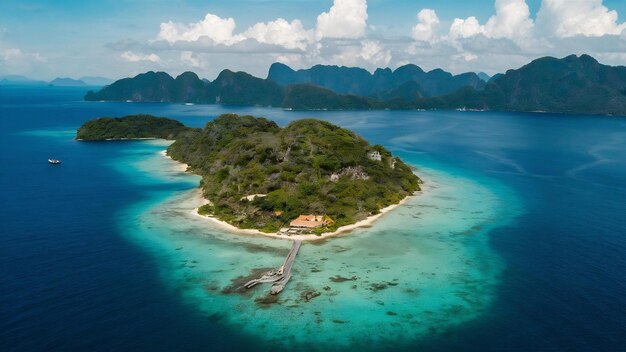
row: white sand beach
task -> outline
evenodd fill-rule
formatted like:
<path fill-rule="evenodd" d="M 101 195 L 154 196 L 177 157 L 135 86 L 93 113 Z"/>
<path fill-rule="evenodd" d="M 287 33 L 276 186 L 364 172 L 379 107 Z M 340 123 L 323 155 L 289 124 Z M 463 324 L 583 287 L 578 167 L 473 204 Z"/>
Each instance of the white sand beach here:
<path fill-rule="evenodd" d="M 276 233 L 267 233 L 252 229 L 241 229 L 226 222 L 211 216 L 205 216 L 198 213 L 198 208 L 196 208 L 190 212 L 193 216 L 199 217 L 229 231 L 240 234 L 249 235 L 260 235 L 273 238 L 291 240 L 314 241 L 323 240 L 327 238 L 350 232 L 359 228 L 370 226 L 384 215 L 403 204 L 414 196 L 416 195 L 406 197 L 400 202 L 381 209 L 379 214 L 373 215 L 365 219 L 350 225 L 339 227 L 336 231 L 323 233 L 320 235 L 311 234 L 301 235 L 284 235 Z M 193 193 L 193 197 L 196 197 L 195 201 L 207 204 L 209 201 L 203 198 L 201 190 L 199 188 L 198 191 Z"/>
<path fill-rule="evenodd" d="M 189 168 L 188 164 L 183 163 L 181 162 L 177 162 L 173 168 L 177 171 L 186 172 Z M 167 151 L 165 150 L 164 149 L 161 153 L 161 155 L 168 159 L 173 160 L 168 154 L 167 156 Z"/>
<path fill-rule="evenodd" d="M 410 199 L 418 194 L 423 193 L 423 191 L 416 192 L 415 194 L 404 198 L 399 203 L 388 206 L 380 210 L 378 214 L 370 216 L 353 224 L 347 225 L 340 227 L 335 232 L 327 232 L 320 235 L 311 234 L 295 235 L 285 235 L 277 233 L 267 233 L 253 229 L 241 229 L 226 222 L 211 216 L 202 215 L 198 213 L 198 208 L 205 204 L 209 204 L 211 202 L 203 197 L 201 189 L 197 189 L 196 192 L 191 193 L 195 204 L 200 205 L 191 212 L 191 215 L 201 218 L 219 227 L 237 234 L 250 235 L 259 235 L 273 238 L 291 240 L 314 241 L 318 241 L 350 232 L 359 228 L 365 227 L 369 227 L 385 214 L 400 206 Z M 176 167 L 176 171 L 188 171 L 188 165 L 183 163 L 178 162 L 180 168 Z M 160 155 L 172 159 L 167 155 L 166 151 L 162 151 Z"/>

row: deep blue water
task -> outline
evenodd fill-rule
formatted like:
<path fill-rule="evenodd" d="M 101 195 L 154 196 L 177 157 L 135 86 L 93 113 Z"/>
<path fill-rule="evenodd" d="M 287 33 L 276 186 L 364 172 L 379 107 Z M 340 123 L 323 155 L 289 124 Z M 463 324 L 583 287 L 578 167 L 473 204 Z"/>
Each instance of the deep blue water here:
<path fill-rule="evenodd" d="M 0 88 L 0 335 L 0 351 L 184 350 L 268 349 L 272 347 L 222 327 L 217 317 L 205 317 L 183 303 L 176 291 L 162 284 L 159 274 L 159 262 L 122 236 L 114 220 L 124 206 L 149 199 L 153 192 L 189 189 L 188 183 L 135 183 L 110 165 L 130 149 L 137 148 L 140 142 L 84 143 L 73 141 L 73 131 L 85 121 L 95 117 L 147 113 L 175 118 L 191 126 L 201 126 L 222 112 L 250 113 L 267 117 L 283 124 L 301 117 L 319 117 L 355 130 L 371 142 L 383 144 L 403 158 L 447 171 L 502 182 L 516 193 L 523 205 L 522 215 L 508 226 L 491 232 L 491 244 L 506 264 L 493 306 L 484 317 L 441 335 L 415 342 L 415 349 L 440 351 L 463 350 L 498 351 L 619 351 L 626 347 L 626 118 L 535 114 L 444 112 L 293 112 L 272 109 L 166 104 L 82 103 L 80 88 Z M 63 160 L 63 166 L 53 167 L 45 161 L 51 156 Z"/>

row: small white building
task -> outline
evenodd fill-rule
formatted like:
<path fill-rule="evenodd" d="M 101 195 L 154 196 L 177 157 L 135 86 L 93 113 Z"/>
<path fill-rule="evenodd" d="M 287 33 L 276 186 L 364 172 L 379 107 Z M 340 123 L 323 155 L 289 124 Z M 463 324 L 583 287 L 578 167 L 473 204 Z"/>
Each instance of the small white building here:
<path fill-rule="evenodd" d="M 368 153 L 368 155 L 369 159 L 377 161 L 381 161 L 382 159 L 382 157 L 379 151 L 375 150 Z"/>

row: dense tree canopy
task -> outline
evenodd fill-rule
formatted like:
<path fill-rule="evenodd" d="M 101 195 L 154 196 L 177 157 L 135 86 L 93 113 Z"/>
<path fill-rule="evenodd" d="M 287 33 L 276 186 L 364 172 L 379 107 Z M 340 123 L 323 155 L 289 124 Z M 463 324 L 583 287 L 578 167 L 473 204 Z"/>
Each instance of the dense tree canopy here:
<path fill-rule="evenodd" d="M 299 215 L 309 213 L 326 214 L 334 220 L 333 228 L 355 222 L 378 212 L 382 208 L 395 203 L 419 189 L 419 179 L 406 164 L 379 145 L 372 146 L 366 141 L 352 132 L 324 121 L 309 119 L 295 121 L 283 128 L 268 120 L 251 116 L 223 115 L 205 125 L 204 129 L 184 132 L 168 150 L 169 155 L 176 160 L 189 164 L 193 171 L 203 176 L 202 186 L 206 197 L 211 200 L 212 205 L 204 207 L 204 211 L 241 228 L 255 228 L 270 232 L 277 230 Z M 378 150 L 382 160 L 372 160 L 367 154 Z M 255 194 L 268 195 L 249 201 L 243 197 Z"/>
<path fill-rule="evenodd" d="M 176 120 L 148 115 L 132 115 L 119 118 L 103 117 L 89 121 L 79 128 L 77 132 L 77 139 L 84 140 L 130 139 L 150 138 L 174 139 L 178 134 L 189 129 Z"/>

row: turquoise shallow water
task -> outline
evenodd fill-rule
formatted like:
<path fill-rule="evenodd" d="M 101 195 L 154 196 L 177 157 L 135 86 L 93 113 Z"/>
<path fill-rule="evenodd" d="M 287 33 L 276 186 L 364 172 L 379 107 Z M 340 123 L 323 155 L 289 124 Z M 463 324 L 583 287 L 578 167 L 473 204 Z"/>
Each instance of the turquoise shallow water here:
<path fill-rule="evenodd" d="M 134 149 L 113 164 L 138 183 L 155 185 L 171 182 L 188 184 L 190 189 L 176 192 L 154 192 L 151 199 L 124 209 L 118 217 L 120 231 L 157 258 L 163 284 L 178 293 L 185 304 L 231 328 L 281 347 L 315 346 L 320 349 L 342 347 L 382 348 L 392 342 L 396 345 L 436 334 L 445 334 L 449 329 L 488 314 L 504 265 L 502 261 L 489 245 L 489 231 L 506 224 L 519 215 L 520 207 L 514 194 L 505 187 L 490 182 L 489 186 L 465 176 L 417 166 L 417 172 L 425 181 L 424 190 L 402 206 L 385 215 L 372 226 L 320 242 L 304 243 L 294 266 L 294 274 L 285 291 L 277 297 L 269 295 L 269 286 L 259 286 L 248 291 L 240 286 L 259 270 L 281 266 L 291 241 L 229 233 L 192 213 L 202 201 L 196 189 L 199 177 L 175 171 L 176 163 L 159 155 L 164 143 L 153 141 Z"/>

